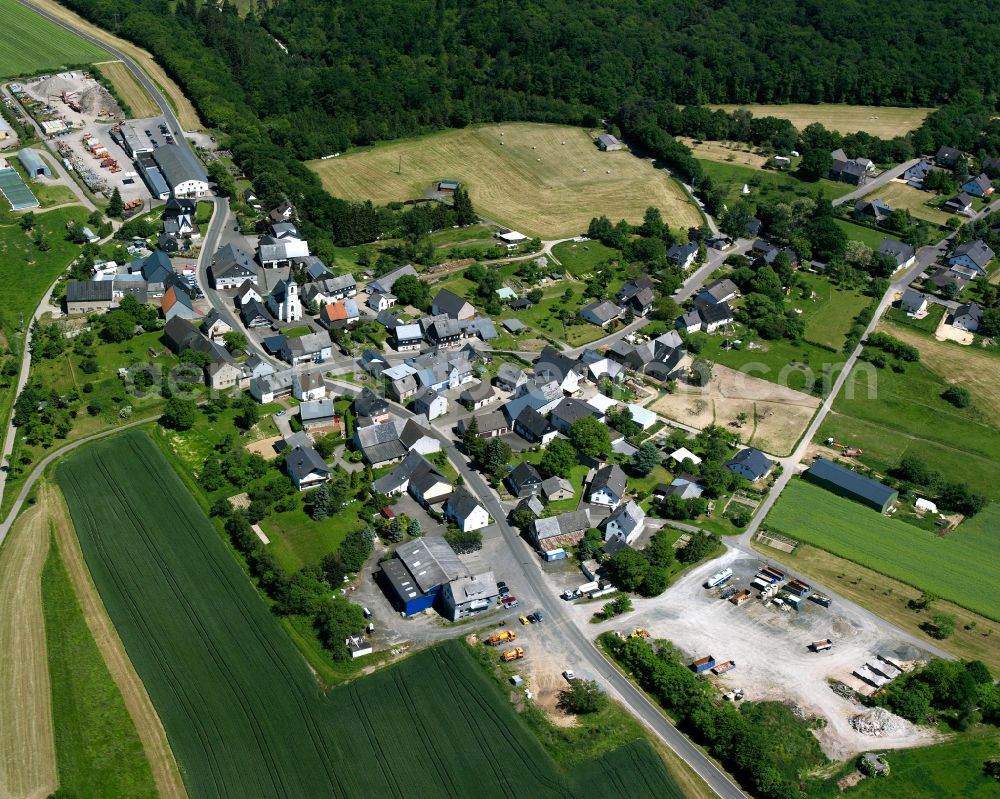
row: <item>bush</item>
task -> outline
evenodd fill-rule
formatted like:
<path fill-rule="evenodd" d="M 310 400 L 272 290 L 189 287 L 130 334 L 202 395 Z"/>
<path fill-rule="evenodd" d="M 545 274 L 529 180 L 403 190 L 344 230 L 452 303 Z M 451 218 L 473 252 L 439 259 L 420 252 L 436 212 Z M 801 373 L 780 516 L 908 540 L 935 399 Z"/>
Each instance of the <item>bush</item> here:
<path fill-rule="evenodd" d="M 563 711 L 577 715 L 583 715 L 593 713 L 602 710 L 607 704 L 608 700 L 606 695 L 600 688 L 595 681 L 589 680 L 576 679 L 571 682 L 569 686 L 559 693 L 557 705 Z"/>
<path fill-rule="evenodd" d="M 970 392 L 966 389 L 962 387 L 953 385 L 948 387 L 941 395 L 941 398 L 958 408 L 965 408 L 971 405 L 972 399 Z"/>

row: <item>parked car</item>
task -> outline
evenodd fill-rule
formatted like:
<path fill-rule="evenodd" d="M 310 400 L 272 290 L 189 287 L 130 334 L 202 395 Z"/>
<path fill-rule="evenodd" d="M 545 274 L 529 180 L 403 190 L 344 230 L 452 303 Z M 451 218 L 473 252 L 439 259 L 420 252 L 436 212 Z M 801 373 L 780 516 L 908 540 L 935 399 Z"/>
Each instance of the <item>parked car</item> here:
<path fill-rule="evenodd" d="M 522 625 L 527 625 L 531 622 L 528 616 L 523 616 L 523 615 L 519 617 L 519 620 Z"/>
<path fill-rule="evenodd" d="M 568 669 L 563 671 L 563 677 L 568 681 L 572 682 L 575 678 L 575 674 L 573 670 Z"/>
<path fill-rule="evenodd" d="M 542 622 L 544 619 L 544 617 L 541 610 L 536 610 L 533 615 L 536 622 Z"/>

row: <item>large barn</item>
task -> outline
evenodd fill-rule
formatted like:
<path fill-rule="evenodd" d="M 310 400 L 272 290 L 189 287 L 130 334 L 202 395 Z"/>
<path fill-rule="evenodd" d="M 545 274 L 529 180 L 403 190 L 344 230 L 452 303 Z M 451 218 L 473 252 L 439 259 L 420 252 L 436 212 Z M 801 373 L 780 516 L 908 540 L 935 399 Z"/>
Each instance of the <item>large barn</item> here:
<path fill-rule="evenodd" d="M 803 475 L 806 479 L 837 494 L 873 508 L 885 514 L 899 497 L 897 491 L 877 481 L 859 474 L 843 466 L 822 458 L 817 458 L 814 463 Z"/>

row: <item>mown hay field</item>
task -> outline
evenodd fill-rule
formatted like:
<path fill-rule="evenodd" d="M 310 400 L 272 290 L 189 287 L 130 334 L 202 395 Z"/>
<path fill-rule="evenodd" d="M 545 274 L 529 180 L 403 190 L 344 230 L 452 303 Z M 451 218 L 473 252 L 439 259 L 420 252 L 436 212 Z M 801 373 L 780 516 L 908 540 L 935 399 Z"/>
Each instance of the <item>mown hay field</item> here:
<path fill-rule="evenodd" d="M 161 718 L 192 797 L 284 797 L 291 796 L 386 797 L 461 796 L 498 797 L 651 797 L 678 794 L 649 745 L 635 745 L 644 766 L 635 779 L 599 772 L 581 789 L 577 773 L 560 771 L 500 691 L 459 642 L 446 643 L 323 695 L 297 650 L 266 607 L 216 531 L 152 441 L 143 432 L 133 431 L 84 448 L 59 466 L 58 473 L 94 581 Z"/>
<path fill-rule="evenodd" d="M 101 50 L 68 31 L 59 27 L 35 12 L 12 0 L 0 0 L 0 19 L 4 20 L 0 28 L 0 77 L 10 77 L 25 76 L 47 70 L 56 70 L 63 67 L 89 64 L 106 54 Z"/>
<path fill-rule="evenodd" d="M 954 532 L 944 536 L 886 517 L 869 508 L 802 480 L 792 480 L 766 519 L 765 527 L 821 548 L 954 602 L 993 619 L 1000 619 L 1000 563 L 995 556 L 995 538 L 989 531 L 1000 518 L 1000 509 L 995 503 L 983 511 L 984 517 L 972 524 L 964 523 Z"/>
<path fill-rule="evenodd" d="M 100 63 L 96 65 L 97 70 L 111 82 L 119 96 L 128 106 L 132 117 L 138 119 L 156 117 L 161 113 L 159 108 L 149 93 L 121 61 L 110 61 Z"/>
<path fill-rule="evenodd" d="M 770 116 L 788 120 L 800 130 L 817 121 L 829 130 L 847 134 L 862 131 L 883 138 L 901 136 L 920 126 L 933 108 L 886 107 L 822 103 L 824 104 L 752 104 L 740 105 L 736 104 L 714 105 L 710 107 L 729 111 L 744 109 L 751 111 L 754 117 Z"/>
<path fill-rule="evenodd" d="M 370 200 L 378 204 L 422 198 L 438 180 L 450 178 L 463 181 L 479 214 L 524 233 L 550 239 L 584 234 L 592 217 L 603 215 L 639 224 L 647 207 L 657 206 L 670 227 L 686 228 L 702 224 L 700 213 L 680 185 L 665 172 L 625 151 L 606 153 L 597 149 L 589 132 L 578 127 L 524 123 L 506 123 L 443 132 L 385 144 L 330 159 L 308 162 L 332 195 L 348 199 Z"/>

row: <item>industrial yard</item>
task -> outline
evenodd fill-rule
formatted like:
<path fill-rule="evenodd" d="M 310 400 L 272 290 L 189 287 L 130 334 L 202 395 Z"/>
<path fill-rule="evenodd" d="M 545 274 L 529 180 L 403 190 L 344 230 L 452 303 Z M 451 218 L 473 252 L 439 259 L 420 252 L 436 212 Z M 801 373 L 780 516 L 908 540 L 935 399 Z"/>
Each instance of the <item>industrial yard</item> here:
<path fill-rule="evenodd" d="M 871 619 L 838 606 L 834 601 L 829 608 L 809 599 L 810 592 L 804 593 L 797 609 L 786 601 L 768 605 L 757 588 L 751 586 L 765 562 L 731 550 L 726 556 L 689 573 L 657 600 L 635 600 L 636 611 L 599 626 L 601 630 L 628 630 L 641 625 L 655 637 L 669 640 L 695 661 L 710 656 L 715 663 L 703 665 L 705 677 L 716 682 L 725 693 L 741 688 L 746 700 L 786 700 L 807 718 L 823 718 L 815 732 L 826 754 L 837 760 L 874 747 L 885 749 L 925 745 L 933 741 L 933 734 L 890 714 L 873 714 L 837 682 L 866 695 L 889 679 L 875 670 L 899 674 L 891 663 L 906 669 L 930 656 L 905 641 L 886 638 Z M 722 568 L 732 568 L 733 576 L 720 586 L 706 590 L 704 583 Z M 750 591 L 750 598 L 737 605 L 733 600 L 743 591 Z M 721 671 L 728 661 L 736 665 L 718 677 L 711 670 Z M 833 646 L 821 646 L 828 638 Z"/>

